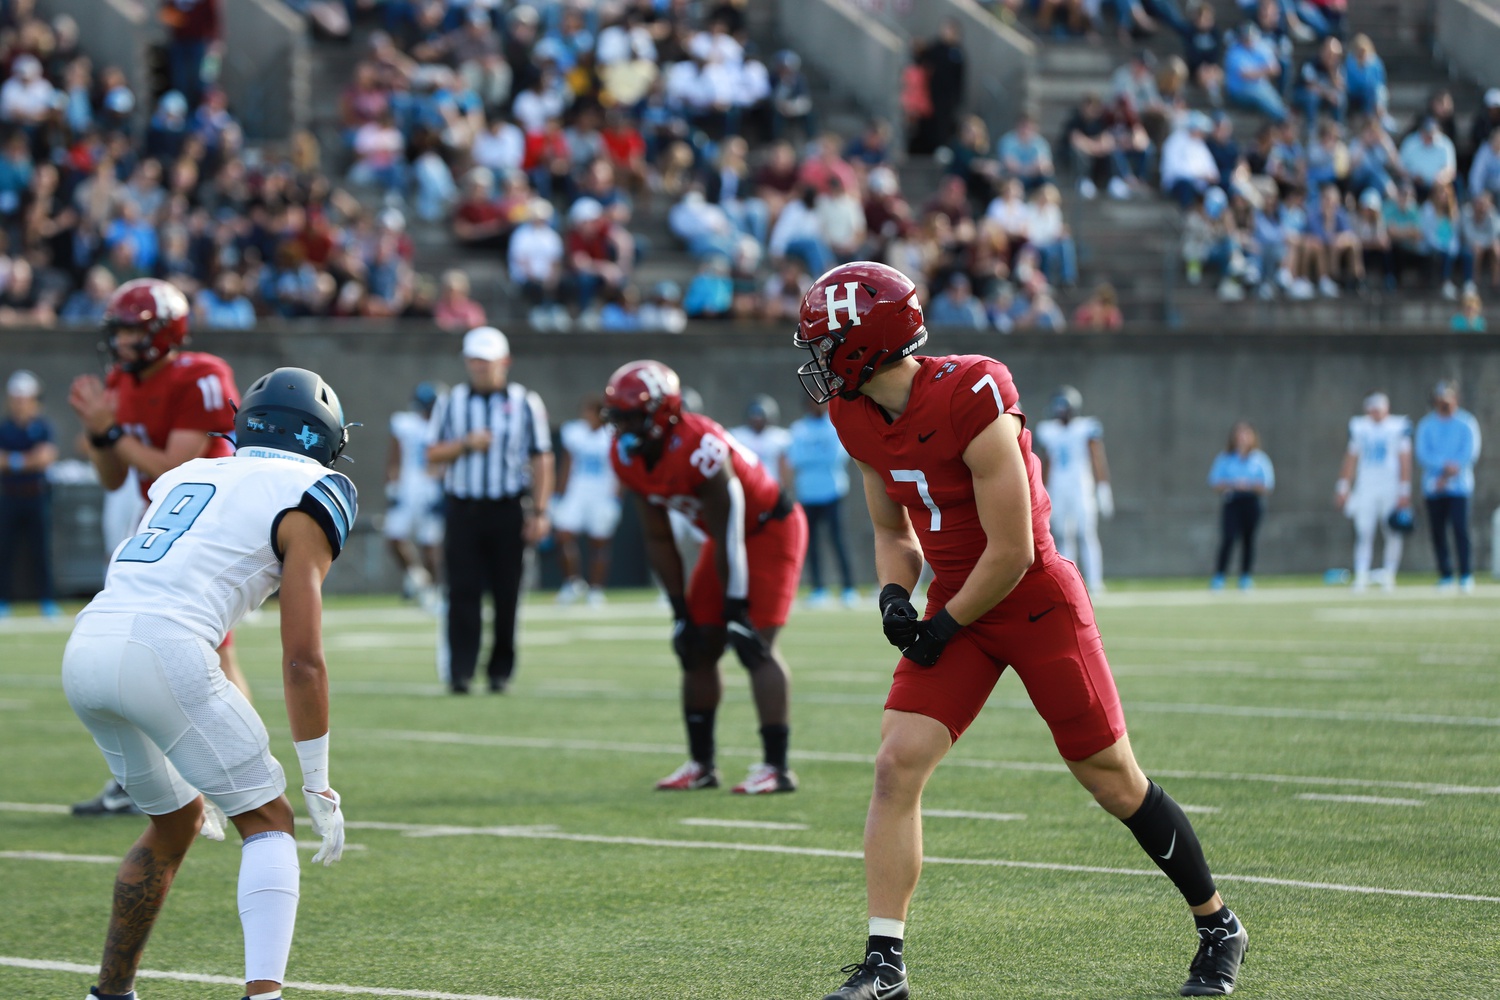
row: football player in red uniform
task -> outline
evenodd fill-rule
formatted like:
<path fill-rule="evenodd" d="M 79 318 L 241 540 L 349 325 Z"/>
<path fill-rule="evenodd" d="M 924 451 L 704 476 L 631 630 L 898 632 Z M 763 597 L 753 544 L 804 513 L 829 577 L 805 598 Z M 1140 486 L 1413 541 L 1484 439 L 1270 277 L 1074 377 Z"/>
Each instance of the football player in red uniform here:
<path fill-rule="evenodd" d="M 225 457 L 234 453 L 227 435 L 232 435 L 239 396 L 229 364 L 215 355 L 182 350 L 188 339 L 189 303 L 181 291 L 166 281 L 146 278 L 125 283 L 111 296 L 102 323 L 113 364 L 103 381 L 94 375 L 79 375 L 70 386 L 69 401 L 89 436 L 89 456 L 106 491 L 121 487 L 131 468 L 137 471 L 143 498 L 156 476 L 198 457 Z M 111 779 L 99 797 L 74 807 L 75 815 L 134 811 L 129 799 Z M 220 664 L 228 679 L 249 699 L 250 691 L 236 660 L 231 634 L 219 649 Z"/>
<path fill-rule="evenodd" d="M 825 1000 L 901 1000 L 910 994 L 902 955 L 905 918 L 921 867 L 920 799 L 926 782 L 944 755 L 972 722 L 1007 665 L 1016 670 L 1072 773 L 1107 811 L 1122 821 L 1182 894 L 1198 924 L 1199 946 L 1182 995 L 1222 995 L 1232 992 L 1247 942 L 1247 933 L 1219 896 L 1193 828 L 1180 807 L 1140 770 L 1132 753 L 1119 700 L 1086 590 L 1075 565 L 1057 555 L 1049 529 L 1050 505 L 1007 367 L 984 356 L 917 357 L 928 336 L 914 284 L 900 272 L 878 263 L 857 262 L 834 268 L 815 281 L 803 299 L 795 343 L 813 355 L 797 372 L 813 399 L 827 402 L 841 441 L 862 472 L 875 538 L 884 634 L 902 652 L 885 708 L 864 846 L 871 934 L 861 963 L 844 969 L 853 975 Z M 919 616 L 909 599 L 925 558 L 935 570 L 925 616 Z"/>
<path fill-rule="evenodd" d="M 612 463 L 619 482 L 634 493 L 645 533 L 648 558 L 672 606 L 674 621 L 672 645 L 683 669 L 682 701 L 691 759 L 655 787 L 664 791 L 718 787 L 714 737 L 715 713 L 723 695 L 718 663 L 728 642 L 749 674 L 764 750 L 763 759 L 733 791 L 748 794 L 795 791 L 796 777 L 786 764 L 789 735 L 789 673 L 776 648 L 776 638 L 794 599 L 806 548 L 807 528 L 804 511 L 782 493 L 773 475 L 711 418 L 684 411 L 679 376 L 659 361 L 635 361 L 616 370 L 605 389 L 605 412 L 617 431 Z M 685 514 L 707 537 L 689 581 L 673 538 L 668 509 Z"/>

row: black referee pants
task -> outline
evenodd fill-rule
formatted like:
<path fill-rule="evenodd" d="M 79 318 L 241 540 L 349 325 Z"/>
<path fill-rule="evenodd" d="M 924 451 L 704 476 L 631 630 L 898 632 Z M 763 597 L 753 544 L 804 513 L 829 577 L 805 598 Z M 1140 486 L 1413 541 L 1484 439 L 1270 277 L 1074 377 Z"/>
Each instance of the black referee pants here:
<path fill-rule="evenodd" d="M 494 597 L 494 633 L 487 671 L 490 686 L 507 684 L 515 668 L 516 621 L 525 547 L 523 536 L 524 514 L 520 497 L 498 500 L 446 497 L 445 562 L 448 581 L 448 609 L 447 632 L 450 660 L 450 685 L 467 688 L 475 672 L 481 644 L 483 595 L 488 591 Z"/>

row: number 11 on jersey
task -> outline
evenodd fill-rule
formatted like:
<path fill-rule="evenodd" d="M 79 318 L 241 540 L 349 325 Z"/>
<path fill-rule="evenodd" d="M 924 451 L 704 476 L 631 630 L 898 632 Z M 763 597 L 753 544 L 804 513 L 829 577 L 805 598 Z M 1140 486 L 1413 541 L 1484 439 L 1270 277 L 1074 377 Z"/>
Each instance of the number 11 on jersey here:
<path fill-rule="evenodd" d="M 941 511 L 930 495 L 927 480 L 923 472 L 919 470 L 892 470 L 891 474 L 893 482 L 909 482 L 915 484 L 920 498 L 929 510 L 931 515 L 930 530 L 935 532 L 941 530 Z"/>

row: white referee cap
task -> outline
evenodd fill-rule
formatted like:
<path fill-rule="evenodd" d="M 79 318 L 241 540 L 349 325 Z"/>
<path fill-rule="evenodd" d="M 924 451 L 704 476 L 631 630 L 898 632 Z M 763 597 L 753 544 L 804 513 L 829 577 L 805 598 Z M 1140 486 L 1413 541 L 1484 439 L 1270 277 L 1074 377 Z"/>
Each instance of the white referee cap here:
<path fill-rule="evenodd" d="M 500 330 L 491 326 L 481 326 L 470 330 L 465 335 L 463 342 L 463 356 L 492 362 L 505 359 L 511 356 L 507 338 Z"/>

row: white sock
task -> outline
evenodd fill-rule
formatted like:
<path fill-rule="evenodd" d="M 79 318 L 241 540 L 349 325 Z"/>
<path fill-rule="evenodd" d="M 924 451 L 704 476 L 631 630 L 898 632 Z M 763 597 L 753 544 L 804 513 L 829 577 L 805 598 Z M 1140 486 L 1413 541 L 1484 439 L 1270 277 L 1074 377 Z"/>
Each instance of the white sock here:
<path fill-rule="evenodd" d="M 243 847 L 238 892 L 238 902 L 245 944 L 245 981 L 283 982 L 294 930 L 299 894 L 300 869 L 296 843 L 292 835 L 278 831 L 269 831 L 246 838 Z"/>
<path fill-rule="evenodd" d="M 273 992 L 257 994 L 247 997 L 246 1000 L 282 1000 L 282 993 L 279 989 Z"/>
<path fill-rule="evenodd" d="M 905 921 L 887 918 L 870 917 L 869 922 L 869 935 L 873 937 L 877 936 L 904 940 Z"/>

